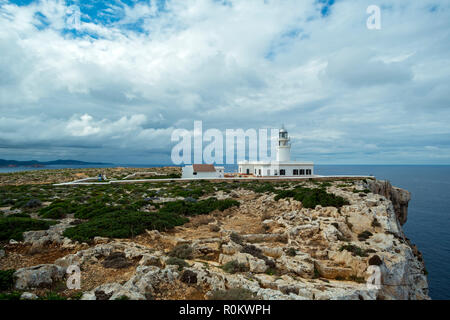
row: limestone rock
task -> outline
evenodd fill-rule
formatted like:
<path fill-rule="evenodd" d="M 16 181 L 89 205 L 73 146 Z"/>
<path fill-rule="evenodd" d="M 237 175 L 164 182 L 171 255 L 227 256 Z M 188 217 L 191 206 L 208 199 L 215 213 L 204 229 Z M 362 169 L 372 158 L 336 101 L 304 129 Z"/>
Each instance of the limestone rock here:
<path fill-rule="evenodd" d="M 19 290 L 23 290 L 28 288 L 32 288 L 49 287 L 56 282 L 60 281 L 64 278 L 65 274 L 65 269 L 60 266 L 52 264 L 42 264 L 31 267 L 18 269 L 14 274 L 14 276 L 16 279 L 14 287 Z"/>
<path fill-rule="evenodd" d="M 21 295 L 20 299 L 23 300 L 37 300 L 38 298 L 39 297 L 35 294 L 28 292 L 23 292 Z"/>

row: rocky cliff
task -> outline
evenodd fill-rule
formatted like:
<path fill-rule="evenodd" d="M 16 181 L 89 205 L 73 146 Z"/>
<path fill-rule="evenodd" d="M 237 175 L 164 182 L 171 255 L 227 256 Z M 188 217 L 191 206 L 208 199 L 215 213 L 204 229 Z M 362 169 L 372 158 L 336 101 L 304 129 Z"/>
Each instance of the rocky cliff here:
<path fill-rule="evenodd" d="M 237 298 L 318 300 L 327 299 L 429 299 L 425 267 L 420 254 L 404 235 L 402 226 L 406 221 L 409 192 L 391 186 L 389 182 L 372 180 L 336 181 L 320 185 L 312 180 L 304 183 L 307 188 L 323 188 L 326 192 L 346 199 L 347 204 L 340 207 L 325 207 L 305 208 L 302 203 L 291 198 L 276 199 L 273 192 L 258 193 L 240 186 L 229 192 L 218 191 L 212 195 L 219 199 L 232 198 L 239 201 L 240 206 L 207 215 L 193 217 L 189 223 L 166 232 L 151 231 L 132 239 L 125 240 L 96 238 L 92 245 L 75 243 L 60 234 L 74 220 L 69 217 L 47 231 L 32 231 L 24 233 L 24 242 L 6 247 L 7 254 L 1 265 L 2 269 L 14 266 L 14 261 L 33 261 L 27 255 L 39 256 L 39 252 L 51 246 L 56 253 L 69 250 L 69 254 L 53 254 L 54 259 L 38 265 L 30 263 L 16 272 L 16 289 L 34 292 L 43 285 L 49 286 L 61 280 L 68 265 L 78 265 L 81 269 L 81 287 L 82 299 L 99 300 L 126 297 L 133 299 L 216 299 L 224 296 L 233 299 Z M 379 271 L 379 286 L 367 285 L 373 276 L 370 271 Z M 296 183 L 276 185 L 280 190 L 294 188 Z"/>
<path fill-rule="evenodd" d="M 410 192 L 406 190 L 397 187 L 393 187 L 389 181 L 377 180 L 371 179 L 366 181 L 367 188 L 372 192 L 383 196 L 392 202 L 397 218 L 401 225 L 405 224 L 407 220 L 408 204 L 411 198 Z"/>

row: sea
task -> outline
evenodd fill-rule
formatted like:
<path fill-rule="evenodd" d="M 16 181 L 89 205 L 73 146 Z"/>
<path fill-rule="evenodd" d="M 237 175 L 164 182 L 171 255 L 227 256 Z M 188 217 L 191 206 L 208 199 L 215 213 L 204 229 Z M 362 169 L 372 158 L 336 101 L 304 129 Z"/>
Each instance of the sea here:
<path fill-rule="evenodd" d="M 430 294 L 431 299 L 450 300 L 450 165 L 315 165 L 315 171 L 316 175 L 372 175 L 381 180 L 389 180 L 393 185 L 411 191 L 411 198 L 408 211 L 408 220 L 403 227 L 406 235 L 419 249 L 423 255 L 428 275 Z M 31 170 L 74 168 L 94 168 L 111 167 L 111 165 L 85 166 L 71 166 L 55 165 L 42 168 L 27 168 L 23 167 L 11 168 L 0 168 L 0 173 Z M 116 167 L 157 167 L 166 165 L 131 165 L 121 164 Z M 237 166 L 227 165 L 225 172 L 237 171 Z"/>

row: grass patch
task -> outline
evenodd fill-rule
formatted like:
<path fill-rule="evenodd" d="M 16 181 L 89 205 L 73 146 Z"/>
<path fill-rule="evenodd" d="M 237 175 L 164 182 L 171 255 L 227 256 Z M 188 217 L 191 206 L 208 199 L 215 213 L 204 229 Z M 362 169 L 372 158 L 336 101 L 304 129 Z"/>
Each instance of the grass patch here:
<path fill-rule="evenodd" d="M 23 232 L 27 231 L 38 230 L 47 230 L 51 225 L 56 224 L 56 222 L 33 219 L 25 217 L 5 217 L 0 219 L 0 240 L 8 240 L 13 239 L 18 241 L 23 240 Z"/>

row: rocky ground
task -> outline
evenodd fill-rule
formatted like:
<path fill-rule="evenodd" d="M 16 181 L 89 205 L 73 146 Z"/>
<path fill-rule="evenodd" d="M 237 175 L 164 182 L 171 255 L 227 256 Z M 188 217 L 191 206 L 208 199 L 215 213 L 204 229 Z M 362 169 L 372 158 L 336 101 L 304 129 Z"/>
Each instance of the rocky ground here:
<path fill-rule="evenodd" d="M 332 181 L 321 184 L 326 192 L 346 199 L 349 203 L 340 207 L 325 207 L 305 208 L 300 201 L 289 198 L 276 199 L 275 192 L 258 192 L 237 186 L 226 192 L 219 190 L 199 198 L 236 199 L 241 206 L 188 218 L 189 222 L 166 231 L 149 230 L 133 238 L 119 239 L 96 237 L 90 242 L 79 243 L 63 236 L 63 231 L 78 220 L 68 215 L 46 230 L 24 232 L 22 241 L 11 241 L 4 244 L 0 252 L 0 270 L 15 269 L 13 291 L 21 293 L 23 299 L 35 299 L 51 292 L 63 298 L 92 300 L 119 299 L 299 299 L 364 299 L 429 299 L 426 272 L 420 252 L 406 238 L 401 227 L 407 220 L 407 207 L 410 196 L 407 191 L 393 187 L 387 182 L 372 180 Z M 67 268 L 74 265 L 79 266 L 81 273 L 81 288 L 77 290 L 67 289 Z M 370 275 L 367 271 L 372 264 L 381 270 L 381 287 L 369 287 L 366 282 Z M 318 183 L 307 182 L 313 189 Z M 157 201 L 172 201 L 168 198 Z"/>

